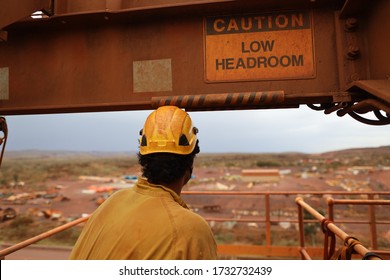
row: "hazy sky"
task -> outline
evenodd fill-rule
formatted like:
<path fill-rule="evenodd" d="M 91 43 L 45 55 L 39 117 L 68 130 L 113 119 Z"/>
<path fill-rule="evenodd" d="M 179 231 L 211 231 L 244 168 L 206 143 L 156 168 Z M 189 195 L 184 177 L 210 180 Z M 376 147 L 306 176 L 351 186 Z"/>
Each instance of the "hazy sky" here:
<path fill-rule="evenodd" d="M 199 112 L 189 112 L 199 131 L 200 148 L 202 152 L 281 152 L 292 151 L 314 153 L 359 147 L 373 147 L 390 145 L 390 125 L 384 126 L 369 126 L 356 121 L 349 116 L 339 117 L 335 114 L 326 115 L 322 112 L 312 110 L 303 105 L 298 109 L 258 110 L 234 111 Z M 121 151 L 128 152 L 137 150 L 139 131 L 150 111 L 130 111 L 130 112 L 89 113 L 42 115 L 12 116 L 6 117 L 9 131 L 9 135 L 6 150 L 23 150 L 28 149 L 51 150 L 90 151 Z"/>

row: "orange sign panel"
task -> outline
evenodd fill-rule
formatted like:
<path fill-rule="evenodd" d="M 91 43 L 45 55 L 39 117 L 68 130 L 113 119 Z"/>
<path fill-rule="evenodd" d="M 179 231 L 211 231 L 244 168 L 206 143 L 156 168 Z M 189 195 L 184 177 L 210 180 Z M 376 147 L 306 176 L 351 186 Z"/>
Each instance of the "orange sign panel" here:
<path fill-rule="evenodd" d="M 311 11 L 292 11 L 287 12 L 260 14 L 254 14 L 238 16 L 220 16 L 208 17 L 204 19 L 205 48 L 205 81 L 212 82 L 251 80 L 273 80 L 315 78 L 312 18 Z"/>

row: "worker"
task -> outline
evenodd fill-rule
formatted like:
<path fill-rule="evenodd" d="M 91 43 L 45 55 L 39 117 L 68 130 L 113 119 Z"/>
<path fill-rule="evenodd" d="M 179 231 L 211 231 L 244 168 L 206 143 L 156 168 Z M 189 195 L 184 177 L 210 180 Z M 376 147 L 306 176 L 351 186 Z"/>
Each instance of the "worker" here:
<path fill-rule="evenodd" d="M 70 259 L 135 259 L 139 260 L 146 259 L 162 260 L 167 259 L 217 259 L 216 243 L 213 234 L 207 222 L 199 215 L 190 211 L 180 195 L 182 190 L 191 177 L 195 155 L 200 152 L 197 136 L 198 130 L 193 126 L 191 118 L 185 111 L 174 106 L 163 106 L 152 112 L 146 120 L 143 128 L 140 133 L 138 160 L 142 168 L 142 175 L 133 188 L 117 191 L 95 210 L 86 224 L 70 255 Z"/>

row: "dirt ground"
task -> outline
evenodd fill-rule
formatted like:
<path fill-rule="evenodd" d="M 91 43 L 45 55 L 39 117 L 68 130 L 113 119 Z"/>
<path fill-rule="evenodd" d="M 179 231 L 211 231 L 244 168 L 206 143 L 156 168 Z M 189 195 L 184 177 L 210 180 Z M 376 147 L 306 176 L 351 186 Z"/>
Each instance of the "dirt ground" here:
<path fill-rule="evenodd" d="M 390 199 L 390 171 L 377 169 L 355 173 L 342 169 L 332 172 L 321 173 L 314 170 L 306 172 L 292 169 L 279 169 L 281 176 L 277 182 L 248 182 L 244 180 L 241 168 L 233 167 L 196 167 L 192 178 L 185 188 L 182 197 L 192 211 L 196 212 L 208 220 L 217 238 L 217 242 L 228 243 L 238 243 L 262 245 L 265 239 L 265 195 L 228 195 L 231 191 L 271 193 L 270 202 L 270 214 L 272 223 L 273 245 L 297 245 L 298 241 L 297 220 L 296 192 L 318 192 L 341 191 L 350 193 L 349 198 L 366 198 L 366 196 L 356 196 L 351 194 L 358 192 L 380 191 L 389 193 L 379 198 L 384 199 Z M 82 216 L 91 213 L 110 195 L 118 189 L 131 187 L 136 180 L 126 180 L 122 177 L 115 178 L 105 177 L 81 176 L 75 179 L 65 178 L 47 182 L 47 191 L 22 199 L 10 200 L 5 194 L 11 190 L 0 190 L 3 195 L 0 203 L 0 208 L 12 207 L 20 215 L 27 214 L 35 216 L 37 220 L 69 222 Z M 338 206 L 335 212 L 339 220 L 346 218 L 359 219 L 368 219 L 367 208 L 354 208 L 346 206 Z M 327 195 L 301 195 L 313 208 L 323 212 L 327 211 L 326 199 Z M 349 225 L 340 223 L 340 227 L 347 232 L 363 238 L 369 236 L 368 225 Z M 381 249 L 390 248 L 390 224 L 377 226 Z M 389 206 L 379 206 L 377 213 L 377 220 L 390 221 Z M 186 191 L 219 191 L 218 195 L 186 194 Z M 133 177 L 140 176 L 139 168 L 135 168 L 128 173 Z M 25 190 L 21 187 L 12 190 L 14 195 L 24 194 Z M 240 218 L 246 222 L 237 222 Z M 317 232 L 318 237 L 323 233 Z"/>
<path fill-rule="evenodd" d="M 287 174 L 281 176 L 279 182 L 244 182 L 241 177 L 241 169 L 236 167 L 228 168 L 205 168 L 199 167 L 194 170 L 194 177 L 184 189 L 184 191 L 224 191 L 228 193 L 232 191 L 270 192 L 319 191 L 348 191 L 352 193 L 358 191 L 390 191 L 390 170 L 383 171 L 379 170 L 368 173 L 354 175 L 346 173 L 342 175 L 336 174 L 299 173 L 292 170 Z M 47 195 L 28 199 L 11 201 L 4 198 L 1 202 L 1 208 L 12 207 L 19 213 L 34 213 L 40 216 L 42 211 L 57 213 L 54 218 L 70 220 L 92 213 L 105 198 L 118 189 L 131 187 L 133 181 L 126 182 L 121 178 L 81 177 L 75 180 L 63 179 L 47 182 Z M 263 211 L 263 198 L 244 196 L 222 196 L 212 196 L 205 198 L 198 195 L 191 196 L 183 194 L 183 198 L 189 206 L 196 205 L 200 214 L 207 216 L 226 216 L 226 212 L 232 216 L 232 210 L 254 210 Z M 283 196 L 278 195 L 271 202 L 271 207 L 277 209 L 286 208 L 295 208 L 294 201 L 296 195 Z M 209 205 L 220 205 L 220 211 L 204 211 L 203 207 Z M 14 189 L 13 194 L 24 193 L 23 189 Z M 139 171 L 135 167 L 132 176 L 140 176 Z M 319 199 L 312 199 L 314 204 Z M 380 185 L 381 189 L 375 187 Z"/>

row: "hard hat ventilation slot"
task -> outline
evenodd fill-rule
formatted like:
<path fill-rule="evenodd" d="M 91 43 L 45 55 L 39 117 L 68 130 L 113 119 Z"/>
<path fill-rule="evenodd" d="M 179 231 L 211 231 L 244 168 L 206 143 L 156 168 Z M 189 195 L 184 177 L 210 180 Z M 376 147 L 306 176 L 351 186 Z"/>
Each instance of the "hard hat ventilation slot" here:
<path fill-rule="evenodd" d="M 179 141 L 179 145 L 182 146 L 189 146 L 189 143 L 187 138 L 183 133 L 180 137 Z"/>
<path fill-rule="evenodd" d="M 147 146 L 147 140 L 145 135 L 143 135 L 141 139 L 141 141 L 140 145 L 143 146 Z"/>

